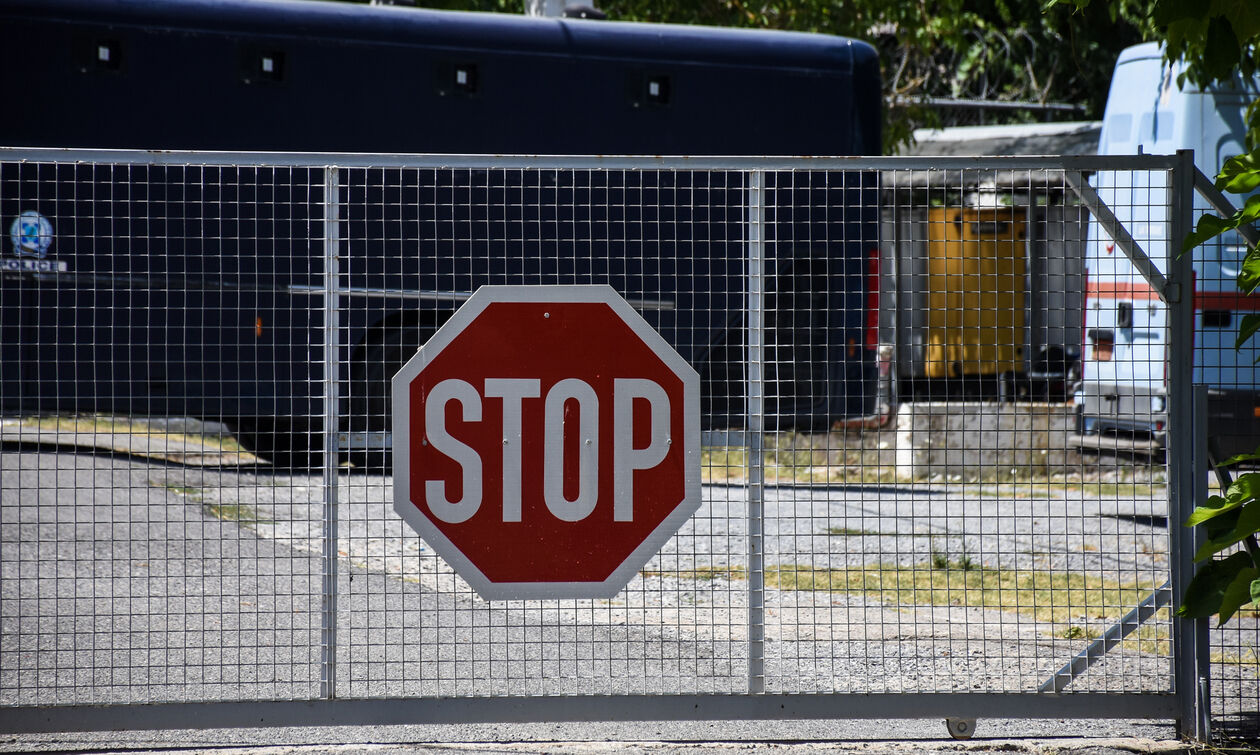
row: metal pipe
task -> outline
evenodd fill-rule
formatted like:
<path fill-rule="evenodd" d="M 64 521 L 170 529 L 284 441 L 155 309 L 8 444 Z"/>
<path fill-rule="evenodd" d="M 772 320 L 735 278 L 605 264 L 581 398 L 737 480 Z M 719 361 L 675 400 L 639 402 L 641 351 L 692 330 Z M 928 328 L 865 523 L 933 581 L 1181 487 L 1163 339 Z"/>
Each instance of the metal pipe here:
<path fill-rule="evenodd" d="M 764 430 L 764 376 L 763 371 L 764 349 L 764 290 L 765 254 L 764 175 L 763 171 L 752 171 L 748 176 L 747 237 L 748 252 L 747 291 L 747 335 L 746 426 L 748 434 L 748 506 L 747 515 L 748 537 L 748 690 L 752 695 L 765 692 L 764 647 Z"/>
<path fill-rule="evenodd" d="M 1161 298 L 1165 298 L 1166 279 L 1124 226 L 1101 199 L 1092 186 L 1077 173 L 1069 171 L 1064 174 L 1066 182 L 1077 195 L 1129 259 L 1137 270 Z M 1170 245 L 1174 243 L 1173 239 L 1177 239 L 1185 237 L 1170 236 Z"/>
<path fill-rule="evenodd" d="M 1179 606 L 1187 584 L 1194 571 L 1193 531 L 1181 526 L 1194 507 L 1194 412 L 1192 391 L 1194 354 L 1193 268 L 1191 255 L 1173 253 L 1173 247 L 1190 232 L 1194 198 L 1194 167 L 1192 150 L 1181 150 L 1177 152 L 1178 166 L 1169 174 L 1168 215 L 1169 254 L 1167 261 L 1169 297 L 1166 295 L 1168 340 L 1166 359 L 1168 402 L 1167 465 L 1168 483 L 1169 549 L 1174 606 Z M 1172 623 L 1174 660 L 1173 689 L 1179 700 L 1181 734 L 1200 739 L 1198 704 L 1199 677 L 1194 643 L 1195 621 L 1174 616 Z"/>
<path fill-rule="evenodd" d="M 333 163 L 342 168 L 378 168 L 401 167 L 444 169 L 466 168 L 647 171 L 656 170 L 922 170 L 939 176 L 947 171 L 972 170 L 1028 171 L 1037 170 L 1078 172 L 1171 169 L 1176 163 L 1173 156 L 1149 155 L 1125 156 L 1037 156 L 965 157 L 953 156 L 863 157 L 632 156 L 594 156 L 406 154 L 289 153 L 155 150 L 98 150 L 0 147 L 0 161 L 63 162 L 70 163 L 93 162 L 157 165 L 227 165 L 324 167 Z"/>
<path fill-rule="evenodd" d="M 324 385 L 323 520 L 321 611 L 321 656 L 320 697 L 327 700 L 336 698 L 338 539 L 338 436 L 339 314 L 338 310 L 340 194 L 338 168 L 329 166 L 325 169 L 324 224 Z"/>
<path fill-rule="evenodd" d="M 1125 638 L 1152 617 L 1160 609 L 1168 605 L 1172 599 L 1170 583 L 1166 581 L 1117 622 L 1109 627 L 1103 635 L 1061 668 L 1049 679 L 1038 687 L 1038 692 L 1059 693 L 1089 668 L 1104 658 L 1107 653 L 1122 642 Z"/>

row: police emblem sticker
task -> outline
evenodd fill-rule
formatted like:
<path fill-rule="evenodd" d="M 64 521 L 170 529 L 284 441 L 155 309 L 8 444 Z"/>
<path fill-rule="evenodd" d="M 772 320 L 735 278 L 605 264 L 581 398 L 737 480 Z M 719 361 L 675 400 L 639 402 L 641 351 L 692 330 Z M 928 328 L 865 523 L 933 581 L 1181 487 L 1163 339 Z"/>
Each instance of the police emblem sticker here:
<path fill-rule="evenodd" d="M 14 254 L 18 259 L 0 259 L 0 270 L 23 272 L 64 272 L 68 269 L 65 262 L 46 259 L 53 242 L 54 236 L 53 226 L 45 216 L 35 211 L 25 211 L 16 217 L 10 227 L 10 237 Z"/>

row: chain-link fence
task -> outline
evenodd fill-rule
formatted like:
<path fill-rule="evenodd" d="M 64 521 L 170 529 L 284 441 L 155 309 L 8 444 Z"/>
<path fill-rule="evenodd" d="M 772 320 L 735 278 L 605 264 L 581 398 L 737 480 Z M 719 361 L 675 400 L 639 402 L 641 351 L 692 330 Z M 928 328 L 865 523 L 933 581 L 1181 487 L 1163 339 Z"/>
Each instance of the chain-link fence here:
<path fill-rule="evenodd" d="M 3 400 L 0 694 L 11 729 L 90 728 L 101 710 L 132 726 L 238 724 L 265 710 L 271 723 L 351 722 L 372 721 L 814 716 L 1135 717 L 1195 720 L 1202 668 L 1168 609 L 1181 586 L 1190 535 L 1180 527 L 1193 485 L 1188 331 L 1191 274 L 1165 252 L 1186 222 L 1175 199 L 1189 180 L 1175 158 L 840 160 L 321 157 L 9 153 L 0 161 L 0 215 L 11 229 L 0 274 L 0 390 Z M 613 598 L 487 601 L 394 511 L 392 377 L 480 287 L 608 284 L 698 373 L 701 493 L 698 509 Z M 615 526 L 611 501 L 598 500 L 588 529 L 548 530 L 537 505 L 467 549 L 491 560 L 499 546 L 533 544 L 562 563 L 597 557 Z M 1244 612 L 1226 633 L 1212 632 L 1213 710 L 1225 715 L 1256 709 L 1255 612 Z M 604 359 L 592 344 L 543 335 L 517 322 L 476 357 L 513 380 L 537 349 Z M 541 393 L 519 395 L 524 436 L 543 417 Z M 541 487 L 544 454 L 526 450 L 519 486 Z M 456 443 L 478 418 L 447 416 Z M 1123 361 L 1138 379 L 1129 395 L 1116 370 Z M 459 469 L 425 472 L 456 489 Z M 151 702 L 147 709 L 89 707 Z"/>

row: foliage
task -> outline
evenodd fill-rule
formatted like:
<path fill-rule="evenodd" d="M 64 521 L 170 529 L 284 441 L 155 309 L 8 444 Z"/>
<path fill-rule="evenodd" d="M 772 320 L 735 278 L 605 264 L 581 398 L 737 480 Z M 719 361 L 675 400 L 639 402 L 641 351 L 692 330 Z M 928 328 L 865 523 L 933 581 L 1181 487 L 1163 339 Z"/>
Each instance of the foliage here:
<path fill-rule="evenodd" d="M 696 0 L 684 4 L 666 0 L 599 0 L 595 3 L 611 20 L 704 25 L 828 33 L 872 42 L 880 53 L 886 98 L 885 147 L 889 152 L 910 141 L 913 129 L 941 125 L 941 112 L 925 102 L 926 98 L 1079 104 L 1085 107 L 1084 117 L 1100 117 L 1116 54 L 1124 47 L 1141 41 L 1154 31 L 1144 2 L 1133 0 L 1076 9 L 1062 3 L 1042 9 L 1042 0 L 813 0 Z M 419 0 L 419 4 L 437 8 L 520 13 L 524 0 Z M 1028 111 L 1002 117 L 1030 118 Z"/>
<path fill-rule="evenodd" d="M 1244 472 L 1227 485 L 1224 495 L 1212 496 L 1192 513 L 1185 526 L 1202 527 L 1206 542 L 1195 556 L 1196 562 L 1206 562 L 1187 587 L 1177 614 L 1198 619 L 1214 615 L 1224 624 L 1244 605 L 1260 602 L 1260 547 L 1256 544 L 1260 527 L 1260 472 Z M 1189 82 L 1203 89 L 1217 82 L 1249 81 L 1260 69 L 1260 5 L 1252 0 L 1156 0 L 1150 15 L 1164 44 L 1166 60 L 1184 62 L 1187 67 L 1178 84 Z M 1248 109 L 1247 153 L 1227 160 L 1215 182 L 1219 190 L 1244 195 L 1260 186 L 1260 107 L 1254 101 Z M 1182 245 L 1184 254 L 1220 234 L 1249 225 L 1260 215 L 1260 197 L 1250 197 L 1230 218 L 1204 215 Z M 1251 245 L 1246 255 L 1236 284 L 1245 293 L 1254 292 L 1260 282 L 1260 250 Z M 1243 319 L 1235 347 L 1240 347 L 1260 330 L 1260 314 L 1251 314 Z M 1260 448 L 1257 453 L 1234 457 L 1217 468 L 1260 461 Z M 1087 7 L 1091 0 L 1054 0 Z M 1227 473 L 1218 472 L 1224 481 L 1229 481 Z"/>
<path fill-rule="evenodd" d="M 1203 527 L 1206 542 L 1194 558 L 1206 562 L 1187 587 L 1178 615 L 1201 618 L 1216 614 L 1223 625 L 1244 605 L 1260 602 L 1260 545 L 1256 542 L 1260 527 L 1260 471 L 1240 474 L 1221 496 L 1214 496 L 1193 512 L 1185 525 Z M 1183 78 L 1201 87 L 1240 76 L 1249 81 L 1260 68 L 1260 5 L 1246 0 L 1212 0 L 1206 14 L 1201 4 L 1182 0 L 1161 0 L 1155 10 L 1155 21 L 1166 29 L 1167 56 L 1187 62 L 1187 72 Z M 1226 160 L 1215 182 L 1219 190 L 1242 195 L 1260 187 L 1260 106 L 1254 100 L 1248 108 L 1247 153 Z M 1249 197 L 1229 219 L 1205 214 L 1183 245 L 1183 253 L 1227 231 L 1250 225 L 1260 216 L 1260 195 Z M 1260 248 L 1250 244 L 1236 282 L 1240 291 L 1253 294 L 1260 283 Z M 1260 330 L 1260 312 L 1243 317 L 1235 347 L 1239 348 Z M 1256 453 L 1233 458 L 1222 466 L 1260 461 L 1260 448 Z"/>

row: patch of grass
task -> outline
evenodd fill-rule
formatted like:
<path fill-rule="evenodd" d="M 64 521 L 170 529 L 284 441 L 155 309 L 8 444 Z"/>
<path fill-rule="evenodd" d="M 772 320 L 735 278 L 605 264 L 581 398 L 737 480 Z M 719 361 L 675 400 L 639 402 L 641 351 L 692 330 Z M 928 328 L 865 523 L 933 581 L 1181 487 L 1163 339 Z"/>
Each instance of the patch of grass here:
<path fill-rule="evenodd" d="M 1069 492 L 1078 492 L 1091 497 L 1126 497 L 1149 498 L 1164 494 L 1166 489 L 1162 483 L 1130 482 L 1061 482 L 1031 479 L 1024 482 L 964 483 L 963 487 L 967 493 L 978 496 L 1023 499 L 1039 499 L 1059 497 Z"/>
<path fill-rule="evenodd" d="M 248 524 L 272 523 L 272 520 L 262 518 L 255 507 L 244 504 L 231 504 L 207 502 L 203 497 L 208 489 L 198 487 L 182 485 L 170 481 L 149 480 L 149 485 L 162 488 L 174 494 L 202 504 L 202 508 L 205 513 L 220 520 Z"/>
<path fill-rule="evenodd" d="M 945 558 L 945 567 L 928 569 L 901 566 L 879 565 L 848 569 L 821 569 L 805 566 L 782 566 L 767 568 L 767 584 L 783 589 L 859 593 L 893 604 L 925 606 L 963 606 L 1013 612 L 1041 621 L 1067 623 L 1078 617 L 1105 618 L 1122 615 L 1149 594 L 1151 587 L 1135 584 L 1123 584 L 1077 574 L 995 569 L 974 564 L 964 567 Z"/>
<path fill-rule="evenodd" d="M 199 501 L 206 489 L 198 487 L 181 485 L 173 482 L 150 479 L 148 482 L 150 486 L 162 488 L 173 494 Z"/>
<path fill-rule="evenodd" d="M 722 447 L 706 447 L 702 449 L 701 460 L 703 482 L 708 483 L 716 483 L 734 481 L 743 481 L 747 474 L 748 453 L 746 448 L 721 446 Z"/>
<path fill-rule="evenodd" d="M 957 606 L 989 609 L 1020 614 L 1039 621 L 1061 623 L 1070 627 L 1082 617 L 1094 619 L 1114 619 L 1124 614 L 1149 594 L 1152 587 L 1136 583 L 1124 584 L 1078 574 L 996 569 L 979 565 L 969 558 L 962 562 L 954 562 L 944 555 L 939 565 L 932 568 L 886 565 L 870 565 L 846 569 L 826 569 L 800 565 L 769 566 L 765 573 L 765 586 L 783 590 L 832 592 L 864 595 L 893 605 L 908 606 Z M 736 580 L 748 577 L 744 567 L 722 566 L 673 571 L 643 571 L 646 577 L 670 577 L 708 581 L 720 578 Z"/>
<path fill-rule="evenodd" d="M 1210 662 L 1215 664 L 1244 666 L 1250 668 L 1260 676 L 1260 653 L 1254 648 L 1243 648 L 1237 653 L 1233 653 L 1217 651 L 1210 654 Z"/>
<path fill-rule="evenodd" d="M 178 495 L 189 497 L 198 497 L 202 493 L 204 489 L 200 488 L 185 486 L 180 486 L 172 484 L 167 484 L 163 486 L 168 490 Z"/>
<path fill-rule="evenodd" d="M 763 456 L 763 480 L 768 483 L 843 483 L 884 484 L 898 481 L 892 469 L 843 463 L 830 457 L 838 451 L 834 450 L 789 447 L 786 442 L 769 437 Z M 702 481 L 706 483 L 742 483 L 748 479 L 749 450 L 743 447 L 711 446 L 702 448 Z"/>
<path fill-rule="evenodd" d="M 262 519 L 254 507 L 242 504 L 221 504 L 207 503 L 202 507 L 208 514 L 221 520 L 245 524 L 252 524 L 271 523 L 271 520 Z"/>
<path fill-rule="evenodd" d="M 1149 594 L 1152 587 L 1136 583 L 1125 584 L 1084 575 L 1016 570 L 1002 570 L 981 566 L 965 554 L 956 562 L 941 554 L 940 567 L 933 563 L 934 568 L 874 565 L 844 569 L 826 569 L 795 565 L 767 567 L 764 580 L 767 588 L 789 591 L 817 591 L 863 595 L 896 607 L 941 606 L 980 608 L 1016 614 L 1063 627 L 1053 633 L 1063 639 L 1089 641 L 1101 636 L 1099 631 L 1080 624 L 1082 618 L 1108 622 L 1118 619 Z M 1166 623 L 1168 611 L 1162 608 L 1156 619 L 1125 640 L 1121 646 L 1131 651 L 1167 655 L 1172 651 Z M 671 571 L 642 571 L 644 577 L 669 577 L 709 582 L 718 579 L 747 580 L 746 568 L 738 566 L 717 566 Z M 1246 663 L 1229 657 L 1214 662 Z"/>

